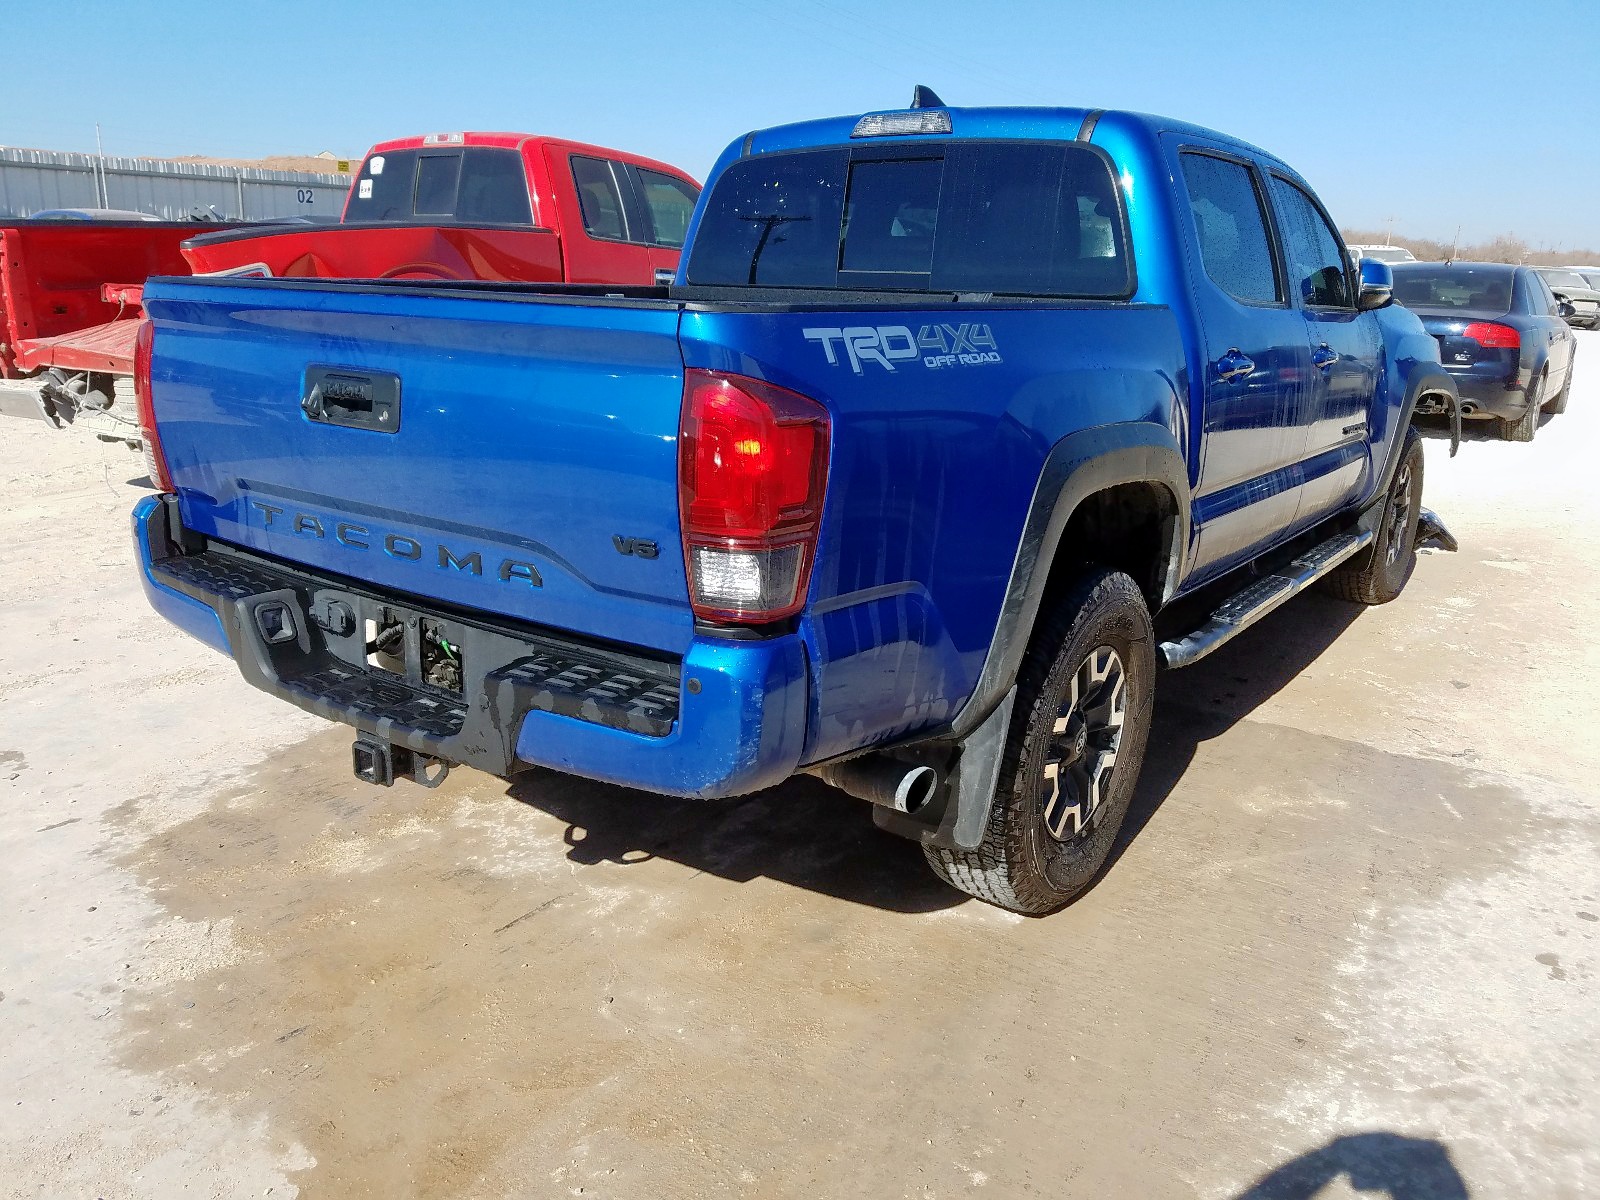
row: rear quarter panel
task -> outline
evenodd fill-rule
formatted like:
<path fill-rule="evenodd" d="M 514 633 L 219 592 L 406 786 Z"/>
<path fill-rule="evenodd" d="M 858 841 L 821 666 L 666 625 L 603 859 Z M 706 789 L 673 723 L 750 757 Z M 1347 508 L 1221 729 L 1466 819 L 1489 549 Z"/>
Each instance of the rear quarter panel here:
<path fill-rule="evenodd" d="M 987 655 L 1045 457 L 1060 439 L 1084 428 L 1124 422 L 1155 422 L 1179 438 L 1184 359 L 1174 317 L 1166 308 L 1117 304 L 1023 308 L 874 309 L 857 312 L 685 312 L 681 342 L 686 366 L 757 376 L 825 402 L 833 416 L 832 451 L 822 533 L 802 633 L 810 658 L 812 714 L 805 757 L 809 762 L 935 726 L 950 719 L 972 691 Z M 822 330 L 905 330 L 913 340 L 992 342 L 974 361 L 930 366 L 931 351 L 885 366 L 869 358 L 855 363 L 838 340 L 830 364 Z"/>

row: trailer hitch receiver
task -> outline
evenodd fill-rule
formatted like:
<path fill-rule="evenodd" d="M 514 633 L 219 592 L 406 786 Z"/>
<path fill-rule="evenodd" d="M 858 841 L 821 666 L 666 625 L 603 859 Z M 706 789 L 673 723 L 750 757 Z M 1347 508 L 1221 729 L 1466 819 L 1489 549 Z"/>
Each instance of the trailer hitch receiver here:
<path fill-rule="evenodd" d="M 352 749 L 352 760 L 355 777 L 365 782 L 385 787 L 392 786 L 396 779 L 408 779 L 432 790 L 443 783 L 450 770 L 450 764 L 440 759 L 393 744 L 376 737 L 363 735 L 355 740 Z"/>

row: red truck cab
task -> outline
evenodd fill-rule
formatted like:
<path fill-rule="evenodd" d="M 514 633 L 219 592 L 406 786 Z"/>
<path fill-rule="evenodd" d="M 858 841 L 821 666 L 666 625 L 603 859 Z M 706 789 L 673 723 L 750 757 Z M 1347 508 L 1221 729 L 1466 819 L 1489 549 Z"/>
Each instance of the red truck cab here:
<path fill-rule="evenodd" d="M 231 231 L 191 239 L 182 249 L 194 273 L 240 272 L 276 276 L 467 279 L 633 285 L 663 282 L 674 272 L 700 187 L 692 177 L 672 166 L 629 153 L 564 140 L 519 133 L 463 132 L 399 138 L 373 146 L 354 177 L 339 224 Z"/>

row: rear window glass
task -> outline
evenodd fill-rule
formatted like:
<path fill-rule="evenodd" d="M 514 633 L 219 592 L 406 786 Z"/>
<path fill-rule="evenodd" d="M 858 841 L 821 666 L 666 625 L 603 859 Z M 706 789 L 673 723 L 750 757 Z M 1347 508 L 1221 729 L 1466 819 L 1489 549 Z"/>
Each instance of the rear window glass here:
<path fill-rule="evenodd" d="M 1132 267 L 1117 186 L 1105 158 L 1087 147 L 1054 143 L 956 142 L 832 149 L 765 156 L 736 162 L 721 175 L 707 202 L 687 274 L 692 284 L 968 292 L 1099 298 L 1120 298 L 1132 293 Z"/>
<path fill-rule="evenodd" d="M 1584 278 L 1576 272 L 1556 270 L 1542 270 L 1537 273 L 1542 276 L 1545 281 L 1553 287 L 1568 287 L 1587 288 L 1588 284 Z"/>
<path fill-rule="evenodd" d="M 417 216 L 454 216 L 456 204 L 456 195 L 460 179 L 462 160 L 460 152 L 443 155 L 422 155 L 418 161 L 415 190 L 414 211 Z"/>
<path fill-rule="evenodd" d="M 1506 315 L 1511 306 L 1514 271 L 1512 267 L 1425 265 L 1396 264 L 1391 268 L 1394 278 L 1394 298 L 1402 304 L 1413 307 L 1468 310 L 1491 315 Z"/>
<path fill-rule="evenodd" d="M 532 212 L 521 155 L 513 148 L 471 147 L 458 150 L 401 150 L 370 156 L 362 167 L 344 217 L 346 223 L 403 222 L 532 225 Z"/>

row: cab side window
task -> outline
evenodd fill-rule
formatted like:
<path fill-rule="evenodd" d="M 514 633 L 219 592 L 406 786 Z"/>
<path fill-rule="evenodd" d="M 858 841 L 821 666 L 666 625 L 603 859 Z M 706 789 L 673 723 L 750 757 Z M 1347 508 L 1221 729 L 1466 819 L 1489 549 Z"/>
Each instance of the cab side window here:
<path fill-rule="evenodd" d="M 1186 152 L 1180 156 L 1191 209 L 1198 236 L 1203 266 L 1208 277 L 1222 290 L 1240 301 L 1280 304 L 1284 299 L 1275 268 L 1262 200 L 1250 170 L 1242 164 L 1206 154 Z"/>
<path fill-rule="evenodd" d="M 639 166 L 637 176 L 653 229 L 653 244 L 670 248 L 681 248 L 685 240 L 689 221 L 700 192 L 684 180 Z"/>
<path fill-rule="evenodd" d="M 1306 193 L 1296 185 L 1274 174 L 1269 185 L 1283 238 L 1291 288 L 1297 289 L 1304 303 L 1310 307 L 1355 308 L 1340 241 L 1316 205 Z"/>
<path fill-rule="evenodd" d="M 620 241 L 628 238 L 624 207 L 612 165 L 605 160 L 575 155 L 570 159 L 585 229 L 592 237 Z"/>

